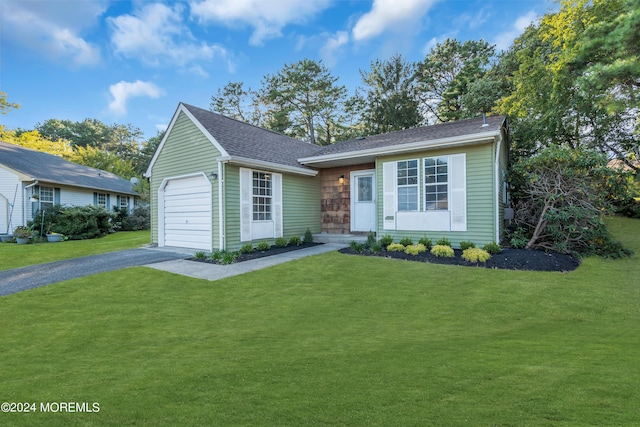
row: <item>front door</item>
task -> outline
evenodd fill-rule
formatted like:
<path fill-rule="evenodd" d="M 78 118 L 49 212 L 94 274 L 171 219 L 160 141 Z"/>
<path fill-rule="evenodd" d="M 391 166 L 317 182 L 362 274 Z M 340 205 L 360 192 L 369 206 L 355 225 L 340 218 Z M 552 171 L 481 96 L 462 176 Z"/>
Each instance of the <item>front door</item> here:
<path fill-rule="evenodd" d="M 362 231 L 366 232 L 371 231 L 376 232 L 376 208 L 375 185 L 375 170 L 367 170 L 365 171 L 359 171 L 351 172 L 350 180 L 351 184 L 351 231 Z"/>

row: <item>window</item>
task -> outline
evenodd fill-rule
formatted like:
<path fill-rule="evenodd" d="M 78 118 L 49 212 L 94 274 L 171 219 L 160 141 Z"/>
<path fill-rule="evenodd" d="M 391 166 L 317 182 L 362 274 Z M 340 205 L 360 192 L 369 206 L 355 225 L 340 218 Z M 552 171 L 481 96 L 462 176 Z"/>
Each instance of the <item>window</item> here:
<path fill-rule="evenodd" d="M 418 160 L 397 161 L 397 183 L 398 211 L 418 211 Z"/>
<path fill-rule="evenodd" d="M 263 172 L 259 172 L 253 171 L 253 221 L 268 221 L 272 220 L 272 213 L 271 209 L 272 203 L 272 182 L 270 174 Z"/>
<path fill-rule="evenodd" d="M 107 195 L 104 193 L 97 193 L 97 203 L 96 201 L 97 206 L 107 209 Z"/>
<path fill-rule="evenodd" d="M 120 209 L 124 209 L 128 210 L 129 206 L 129 200 L 127 196 L 120 196 L 119 199 Z"/>
<path fill-rule="evenodd" d="M 425 158 L 424 162 L 425 210 L 448 210 L 448 157 L 437 157 L 433 158 Z"/>
<path fill-rule="evenodd" d="M 53 207 L 54 203 L 54 187 L 40 187 L 40 193 L 39 197 L 40 205 L 40 210 L 45 210 Z"/>

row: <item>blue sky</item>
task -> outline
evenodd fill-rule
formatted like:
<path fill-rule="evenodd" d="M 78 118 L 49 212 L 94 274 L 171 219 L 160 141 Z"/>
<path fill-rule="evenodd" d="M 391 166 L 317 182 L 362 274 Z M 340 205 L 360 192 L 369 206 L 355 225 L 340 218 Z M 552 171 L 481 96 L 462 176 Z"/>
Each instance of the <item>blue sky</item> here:
<path fill-rule="evenodd" d="M 449 37 L 461 40 L 484 39 L 504 50 L 533 20 L 558 6 L 549 0 L 194 0 L 173 2 L 105 0 L 3 0 L 0 4 L 0 89 L 7 93 L 9 101 L 19 103 L 22 107 L 0 117 L 0 123 L 9 128 L 31 129 L 39 122 L 52 118 L 80 121 L 86 118 L 95 118 L 107 123 L 132 124 L 141 129 L 148 138 L 167 125 L 180 101 L 208 109 L 211 96 L 229 81 L 241 81 L 253 88 L 260 88 L 263 75 L 276 73 L 285 64 L 308 58 L 322 61 L 351 93 L 361 83 L 359 70 L 368 70 L 372 61 L 399 53 L 412 62 L 422 60 L 431 47 Z"/>

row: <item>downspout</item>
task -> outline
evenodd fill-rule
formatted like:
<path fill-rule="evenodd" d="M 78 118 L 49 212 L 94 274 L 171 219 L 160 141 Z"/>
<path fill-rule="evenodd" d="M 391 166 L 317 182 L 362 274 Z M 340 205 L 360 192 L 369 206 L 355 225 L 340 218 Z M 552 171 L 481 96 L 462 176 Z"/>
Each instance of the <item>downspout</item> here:
<path fill-rule="evenodd" d="M 27 193 L 27 189 L 28 189 L 39 184 L 39 180 L 34 180 L 34 182 L 28 186 L 24 187 L 23 203 L 22 218 L 22 222 L 25 226 L 27 222 L 26 218 L 27 204 L 27 196 L 26 198 Z"/>
<path fill-rule="evenodd" d="M 218 198 L 219 220 L 219 249 L 224 250 L 226 246 L 225 236 L 226 232 L 225 222 L 224 218 L 225 206 L 224 187 L 225 177 L 225 162 L 218 160 Z"/>
<path fill-rule="evenodd" d="M 495 166 L 494 165 L 495 182 L 495 242 L 499 244 L 500 242 L 500 213 L 499 209 L 500 191 L 500 176 L 499 172 L 500 166 L 499 162 L 500 160 L 500 154 L 502 138 L 502 132 L 500 132 L 500 135 L 497 141 L 496 147 Z"/>

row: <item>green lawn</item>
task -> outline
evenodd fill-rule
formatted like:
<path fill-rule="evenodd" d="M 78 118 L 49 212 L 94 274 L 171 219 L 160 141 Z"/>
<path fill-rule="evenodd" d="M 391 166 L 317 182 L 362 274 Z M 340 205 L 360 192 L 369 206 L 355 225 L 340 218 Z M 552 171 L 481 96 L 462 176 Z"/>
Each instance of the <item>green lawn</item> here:
<path fill-rule="evenodd" d="M 640 268 L 639 256 L 615 261 L 591 258 L 569 274 L 488 270 L 344 255 L 334 252 L 215 282 L 192 279 L 141 267 L 92 276 L 0 298 L 0 402 L 99 402 L 100 413 L 0 414 L 0 425 L 130 425 L 147 426 L 170 425 L 410 425 L 625 426 L 640 425 Z M 640 220 L 615 219 L 610 226 L 625 244 L 640 253 Z"/>
<path fill-rule="evenodd" d="M 97 239 L 69 241 L 54 243 L 41 243 L 22 245 L 18 245 L 14 243 L 0 243 L 0 270 L 3 270 L 37 264 L 109 252 L 140 247 L 144 244 L 150 243 L 150 231 L 119 232 Z"/>

